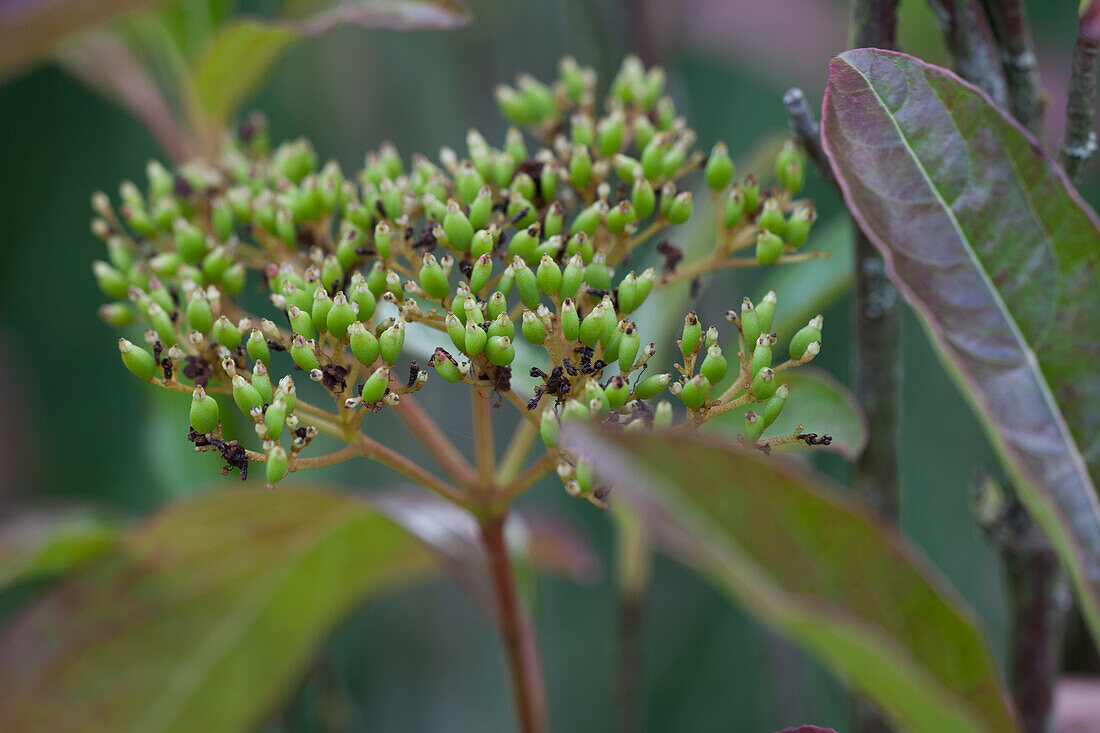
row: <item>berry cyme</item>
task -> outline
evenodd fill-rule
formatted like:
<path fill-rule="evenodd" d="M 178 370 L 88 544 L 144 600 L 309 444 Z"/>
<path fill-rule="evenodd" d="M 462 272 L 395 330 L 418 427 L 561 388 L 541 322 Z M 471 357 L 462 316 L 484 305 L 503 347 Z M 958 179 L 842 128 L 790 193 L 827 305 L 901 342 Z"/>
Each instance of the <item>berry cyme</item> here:
<path fill-rule="evenodd" d="M 552 85 L 525 76 L 495 92 L 503 114 L 513 125 L 498 148 L 470 129 L 464 153 L 444 148 L 435 162 L 420 154 L 404 159 L 390 143 L 366 155 L 364 167 L 350 176 L 302 139 L 271 148 L 264 128 L 251 121 L 247 136 L 231 137 L 217 160 L 194 160 L 173 172 L 151 162 L 145 192 L 129 181 L 121 186 L 118 206 L 96 193 L 92 231 L 107 244 L 107 258 L 92 269 L 109 302 L 100 312 L 115 327 L 145 324 L 145 344 L 118 341 L 124 363 L 139 378 L 191 396 L 190 437 L 198 450 L 218 450 L 233 468 L 264 461 L 271 484 L 294 471 L 361 455 L 381 462 L 452 498 L 467 503 L 477 487 L 494 486 L 509 498 L 554 469 L 569 492 L 600 505 L 605 492 L 563 441 L 562 422 L 600 422 L 627 430 L 694 430 L 714 416 L 753 402 L 742 440 L 761 448 L 794 442 L 798 434 L 761 439 L 789 398 L 782 372 L 810 361 L 820 350 L 821 316 L 790 338 L 790 360 L 774 363 L 776 293 L 727 313 L 727 334 L 693 311 L 685 316 L 675 345 L 649 342 L 634 315 L 662 288 L 726 268 L 766 266 L 811 260 L 820 253 L 800 251 L 815 217 L 810 203 L 794 200 L 805 176 L 802 153 L 788 144 L 775 162 L 776 188 L 763 188 L 751 174 L 739 179 L 726 144 L 717 142 L 706 155 L 664 91 L 664 74 L 629 57 L 613 80 L 607 97 L 597 106 L 595 73 L 566 58 Z M 449 448 L 413 399 L 429 376 L 422 364 L 448 382 L 474 389 L 475 414 L 496 402 L 511 402 L 526 420 L 517 440 L 541 436 L 549 454 L 521 476 L 523 450 L 508 472 L 494 472 L 490 424 L 475 468 Z M 383 409 L 396 409 L 453 480 L 445 482 L 361 432 L 364 419 Z M 667 239 L 670 231 L 697 216 L 694 197 L 707 190 L 713 201 L 715 234 L 711 251 L 691 262 Z M 251 448 L 222 438 L 221 424 L 232 404 L 254 425 L 257 443 Z M 345 441 L 348 447 L 327 455 L 304 454 L 318 432 Z M 305 379 L 318 383 L 322 401 L 307 402 L 298 395 Z M 267 303 L 255 313 L 245 309 L 261 290 Z"/>

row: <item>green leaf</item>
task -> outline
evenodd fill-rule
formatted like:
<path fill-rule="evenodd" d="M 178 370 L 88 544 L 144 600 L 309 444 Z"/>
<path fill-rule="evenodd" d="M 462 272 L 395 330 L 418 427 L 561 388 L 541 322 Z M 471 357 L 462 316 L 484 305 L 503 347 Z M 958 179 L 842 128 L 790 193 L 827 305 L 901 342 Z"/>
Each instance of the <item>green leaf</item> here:
<path fill-rule="evenodd" d="M 165 731 L 236 731 L 253 729 L 298 680 L 316 648 L 337 623 L 368 596 L 396 583 L 424 576 L 434 566 L 429 554 L 410 535 L 351 496 L 325 492 L 284 489 L 225 492 L 171 506 L 126 536 L 117 551 L 56 587 L 30 606 L 0 637 L 0 730 Z"/>
<path fill-rule="evenodd" d="M 780 381 L 789 385 L 790 395 L 782 412 L 766 432 L 767 437 L 788 434 L 801 426 L 805 432 L 828 433 L 833 439 L 830 444 L 819 449 L 833 451 L 852 461 L 862 452 L 867 440 L 867 427 L 865 418 L 854 395 L 827 372 L 809 367 L 801 367 L 794 370 L 779 373 Z M 705 423 L 707 430 L 733 437 L 743 431 L 745 414 L 750 408 L 760 412 L 760 404 L 753 404 L 732 410 Z"/>
<path fill-rule="evenodd" d="M 26 515 L 10 521 L 0 527 L 0 590 L 23 582 L 53 577 L 72 571 L 100 557 L 117 544 L 120 534 L 116 524 L 96 515 L 82 512 L 71 512 L 61 515 Z"/>
<path fill-rule="evenodd" d="M 1100 640 L 1100 509 L 1095 486 L 1100 474 L 1100 224 L 1036 141 L 978 90 L 949 72 L 902 54 L 862 49 L 833 58 L 823 114 L 823 139 L 846 202 L 862 229 L 883 253 L 888 274 L 921 317 L 944 362 L 984 422 L 987 433 L 1014 478 L 1025 505 L 1058 550 L 1069 569 L 1094 638 Z"/>
<path fill-rule="evenodd" d="M 594 461 L 599 477 L 613 487 L 612 495 L 630 503 L 654 538 L 658 548 L 701 573 L 767 625 L 790 637 L 877 705 L 903 729 L 926 731 L 1011 731 L 1019 728 L 985 639 L 972 614 L 914 548 L 893 531 L 878 524 L 868 508 L 822 478 L 799 470 L 793 465 L 703 437 L 584 431 L 574 443 Z M 740 658 L 730 663 L 754 663 Z"/>
<path fill-rule="evenodd" d="M 252 95 L 277 61 L 302 39 L 323 35 L 341 25 L 351 25 L 363 28 L 402 31 L 455 29 L 469 24 L 468 11 L 456 0 L 384 0 L 380 2 L 356 2 L 338 3 L 301 19 L 269 20 L 258 18 L 240 18 L 223 24 L 206 43 L 193 62 L 189 82 L 197 108 L 207 120 L 223 125 L 230 122 L 246 99 Z"/>
<path fill-rule="evenodd" d="M 250 19 L 233 21 L 222 26 L 209 40 L 193 65 L 190 82 L 193 86 L 196 101 L 205 117 L 222 124 L 228 123 L 244 101 L 266 77 L 274 63 L 290 48 L 300 40 L 300 35 L 290 28 Z"/>

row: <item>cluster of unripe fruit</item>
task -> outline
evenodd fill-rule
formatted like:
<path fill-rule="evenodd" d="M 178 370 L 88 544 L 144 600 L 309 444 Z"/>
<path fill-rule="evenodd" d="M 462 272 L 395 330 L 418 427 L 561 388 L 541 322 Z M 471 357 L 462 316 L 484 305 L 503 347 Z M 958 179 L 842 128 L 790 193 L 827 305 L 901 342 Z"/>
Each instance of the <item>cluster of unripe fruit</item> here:
<path fill-rule="evenodd" d="M 253 122 L 228 141 L 219 159 L 192 161 L 173 172 L 151 162 L 146 192 L 123 183 L 117 212 L 104 194 L 95 195 L 93 230 L 107 244 L 108 258 L 93 267 L 100 286 L 113 300 L 100 313 L 113 326 L 146 323 L 149 349 L 120 339 L 123 361 L 137 376 L 192 395 L 192 439 L 203 448 L 224 446 L 217 393 L 230 394 L 264 444 L 250 459 L 266 461 L 268 482 L 281 480 L 318 429 L 346 437 L 369 414 L 421 389 L 428 375 L 413 363 L 408 380 L 395 377 L 409 328 L 434 329 L 437 342 L 418 353 L 445 380 L 503 396 L 519 406 L 563 459 L 559 473 L 570 492 L 596 499 L 590 473 L 558 440 L 562 420 L 604 421 L 631 429 L 671 428 L 676 419 L 665 390 L 682 403 L 688 427 L 749 401 L 763 404 L 745 423 L 744 439 L 754 444 L 783 407 L 788 395 L 778 371 L 812 360 L 820 346 L 820 316 L 793 336 L 790 362 L 772 366 L 774 293 L 727 316 L 737 327 L 738 358 L 731 369 L 714 326 L 705 329 L 693 311 L 684 320 L 677 373 L 646 374 L 657 345 L 644 342 L 633 315 L 659 287 L 721 267 L 776 263 L 805 243 L 814 217 L 812 207 L 791 200 L 803 183 L 804 161 L 795 146 L 786 145 L 776 160 L 776 189 L 765 192 L 752 175 L 735 183 L 733 161 L 721 142 L 706 155 L 694 150 L 695 137 L 663 91 L 664 74 L 628 58 L 617 75 L 601 112 L 595 106 L 595 74 L 567 58 L 552 86 L 527 77 L 496 92 L 504 116 L 533 135 L 537 148 L 514 126 L 497 149 L 471 129 L 464 156 L 444 148 L 437 163 L 417 154 L 406 162 L 391 144 L 367 154 L 363 170 L 348 178 L 334 160 L 322 165 L 310 143 L 300 139 L 271 149 L 264 127 Z M 692 270 L 666 241 L 653 251 L 657 235 L 691 219 L 695 206 L 685 178 L 699 169 L 716 205 L 716 243 L 702 270 Z M 331 395 L 336 412 L 324 413 L 298 400 L 290 373 L 276 383 L 268 371 L 278 351 Z M 512 388 L 511 375 L 521 355 L 522 372 L 537 380 L 533 395 Z M 250 314 L 242 305 L 264 292 L 268 318 Z M 649 258 L 658 264 L 631 270 L 625 263 Z M 752 248 L 755 257 L 738 258 L 736 253 Z"/>

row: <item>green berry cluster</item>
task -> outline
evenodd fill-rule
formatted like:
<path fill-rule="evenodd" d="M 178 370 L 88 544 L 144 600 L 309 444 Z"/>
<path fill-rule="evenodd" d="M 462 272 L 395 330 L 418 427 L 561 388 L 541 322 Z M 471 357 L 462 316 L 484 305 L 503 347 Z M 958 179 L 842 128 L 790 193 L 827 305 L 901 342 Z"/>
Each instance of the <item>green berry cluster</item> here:
<path fill-rule="evenodd" d="M 420 390 L 428 376 L 415 359 L 403 372 L 407 333 L 413 328 L 435 335 L 434 350 L 416 352 L 442 379 L 511 401 L 537 427 L 547 448 L 559 455 L 559 473 L 569 493 L 600 502 L 590 467 L 576 460 L 559 439 L 562 423 L 600 421 L 628 429 L 690 429 L 741 404 L 760 403 L 745 423 L 744 440 L 756 446 L 789 397 L 780 372 L 810 361 L 820 348 L 820 316 L 793 336 L 789 361 L 773 365 L 775 293 L 726 315 L 736 329 L 737 358 L 729 361 L 716 326 L 705 327 L 693 311 L 684 319 L 675 373 L 651 373 L 657 345 L 644 340 L 634 316 L 655 290 L 725 268 L 797 262 L 819 254 L 799 252 L 815 219 L 812 205 L 794 200 L 805 176 L 802 153 L 788 143 L 775 160 L 775 189 L 764 190 L 753 175 L 738 180 L 727 147 L 719 142 L 704 156 L 664 88 L 664 73 L 627 58 L 598 109 L 595 73 L 567 57 L 552 85 L 524 76 L 495 92 L 503 115 L 513 124 L 499 148 L 471 129 L 464 154 L 444 147 L 435 162 L 419 154 L 405 160 L 390 143 L 366 155 L 364 168 L 348 177 L 334 160 L 323 164 L 309 141 L 299 140 L 272 147 L 261 119 L 252 119 L 227 140 L 217 160 L 195 160 L 172 171 L 150 162 L 146 190 L 124 182 L 116 209 L 103 193 L 93 196 L 93 232 L 107 244 L 107 260 L 94 263 L 94 275 L 112 302 L 101 308 L 102 319 L 116 328 L 143 323 L 149 349 L 121 338 L 122 361 L 137 377 L 191 395 L 191 439 L 199 450 L 217 450 L 243 474 L 249 461 L 265 461 L 270 484 L 309 462 L 299 455 L 319 431 L 353 442 L 363 418 Z M 692 181 L 701 178 L 714 202 L 716 235 L 712 252 L 691 263 L 663 237 L 694 215 Z M 253 425 L 263 448 L 257 452 L 222 438 L 218 394 L 225 394 Z M 334 407 L 324 411 L 296 397 L 298 373 L 321 385 Z M 512 385 L 516 368 L 538 381 L 532 394 Z M 260 314 L 244 310 L 245 301 L 264 305 Z M 665 392 L 682 406 L 678 417 Z"/>

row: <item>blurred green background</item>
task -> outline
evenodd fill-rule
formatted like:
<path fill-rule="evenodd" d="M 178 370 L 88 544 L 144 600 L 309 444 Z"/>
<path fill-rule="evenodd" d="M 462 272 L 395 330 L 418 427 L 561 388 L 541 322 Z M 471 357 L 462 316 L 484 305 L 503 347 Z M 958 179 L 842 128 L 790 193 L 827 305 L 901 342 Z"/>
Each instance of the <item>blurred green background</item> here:
<path fill-rule="evenodd" d="M 190 453 L 185 397 L 162 395 L 137 383 L 118 363 L 114 334 L 95 315 L 101 298 L 90 275 L 90 262 L 103 254 L 88 230 L 90 192 L 100 188 L 114 194 L 120 179 L 143 177 L 145 162 L 159 151 L 142 126 L 48 64 L 0 84 L 0 248 L 0 510 L 5 518 L 42 503 L 94 503 L 126 516 L 140 516 L 173 496 L 224 486 L 214 456 Z M 477 126 L 492 140 L 504 133 L 491 89 L 523 70 L 548 79 L 565 52 L 597 68 L 605 82 L 627 51 L 667 66 L 673 96 L 698 132 L 701 148 L 725 138 L 736 156 L 750 151 L 755 141 L 786 129 L 781 94 L 791 83 L 803 86 L 814 105 L 820 102 L 828 57 L 846 44 L 847 3 L 836 0 L 688 0 L 672 3 L 602 0 L 466 0 L 475 18 L 472 28 L 452 33 L 402 34 L 345 29 L 299 47 L 282 60 L 253 107 L 267 112 L 275 140 L 304 134 L 348 170 L 361 164 L 363 152 L 391 138 L 403 153 L 462 147 L 466 128 Z M 287 708 L 273 713 L 270 730 L 506 730 L 512 725 L 507 682 L 493 628 L 453 585 L 436 583 L 375 601 L 338 630 Z M 810 721 L 846 730 L 852 704 L 842 687 L 796 650 L 729 606 L 728 600 L 679 566 L 658 560 L 644 618 L 644 720 L 649 730 L 764 731 Z M 903 332 L 902 527 L 981 617 L 1003 661 L 1005 616 L 999 563 L 968 512 L 968 490 L 976 465 L 997 466 L 980 428 L 939 364 L 917 322 L 907 313 Z M 524 497 L 525 506 L 574 520 L 604 559 L 605 575 L 591 588 L 551 579 L 539 580 L 535 614 L 545 661 L 553 728 L 560 731 L 601 731 L 613 726 L 617 652 L 615 599 L 609 579 L 612 523 L 587 503 L 569 500 L 554 479 Z M 1058 140 L 1077 3 L 1035 0 L 1031 5 L 1044 83 L 1051 94 L 1047 141 Z M 902 2 L 902 48 L 934 61 L 945 62 L 935 24 L 923 0 Z M 846 298 L 829 307 L 822 365 L 847 382 L 850 305 Z M 760 296 L 752 273 L 715 276 L 699 311 L 713 321 L 744 295 Z M 436 379 L 424 396 L 460 447 L 470 445 L 465 394 L 440 389 Z M 370 491 L 396 480 L 383 469 L 354 462 L 331 470 L 324 479 Z M 835 196 L 815 178 L 809 184 L 823 223 L 841 212 Z M 380 415 L 372 429 L 390 443 L 405 440 L 395 423 Z M 1081 186 L 1087 200 L 1097 203 L 1100 184 L 1094 166 Z M 849 468 L 836 457 L 822 460 L 823 468 L 843 483 Z M 245 2 L 245 10 L 271 12 L 274 2 Z M 517 418 L 501 409 L 501 429 Z"/>

